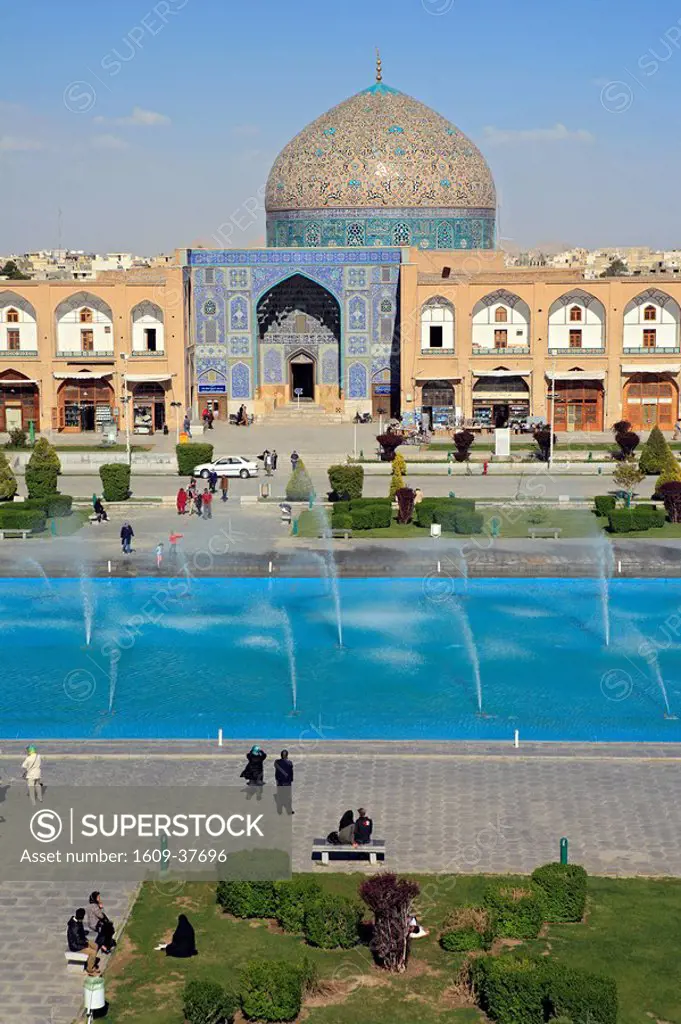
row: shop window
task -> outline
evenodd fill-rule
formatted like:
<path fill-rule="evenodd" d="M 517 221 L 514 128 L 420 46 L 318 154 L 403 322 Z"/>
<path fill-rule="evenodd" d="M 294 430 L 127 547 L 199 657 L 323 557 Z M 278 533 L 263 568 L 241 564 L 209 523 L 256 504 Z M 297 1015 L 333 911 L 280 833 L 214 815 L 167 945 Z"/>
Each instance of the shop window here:
<path fill-rule="evenodd" d="M 11 329 L 7 331 L 7 348 L 11 351 L 19 351 L 20 347 L 20 333 L 18 329 Z"/>
<path fill-rule="evenodd" d="M 570 310 L 569 318 L 571 322 L 581 322 L 583 318 L 582 315 L 582 311 L 581 307 L 577 306 L 573 306 Z"/>
<path fill-rule="evenodd" d="M 93 323 L 93 317 L 92 310 L 86 307 L 80 310 L 80 316 L 79 318 L 81 323 Z"/>
<path fill-rule="evenodd" d="M 644 321 L 656 321 L 656 314 L 657 312 L 655 306 L 649 305 L 644 308 L 644 313 L 643 317 Z"/>
<path fill-rule="evenodd" d="M 81 348 L 82 352 L 92 352 L 94 348 L 94 336 L 92 330 L 81 330 Z"/>
<path fill-rule="evenodd" d="M 581 329 L 574 329 L 569 331 L 569 349 L 582 349 L 582 333 Z"/>
<path fill-rule="evenodd" d="M 508 313 L 506 308 L 502 306 L 498 306 L 495 311 L 495 322 L 500 323 L 506 323 L 508 319 Z"/>
<path fill-rule="evenodd" d="M 502 329 L 498 329 L 494 331 L 494 345 L 495 349 L 505 349 L 507 346 L 507 342 L 508 334 L 507 330 Z"/>
<path fill-rule="evenodd" d="M 19 323 L 19 315 L 17 310 L 12 308 L 7 311 L 6 319 L 8 323 Z"/>
<path fill-rule="evenodd" d="M 643 332 L 643 348 L 648 349 L 655 349 L 656 345 L 656 329 L 645 329 Z"/>

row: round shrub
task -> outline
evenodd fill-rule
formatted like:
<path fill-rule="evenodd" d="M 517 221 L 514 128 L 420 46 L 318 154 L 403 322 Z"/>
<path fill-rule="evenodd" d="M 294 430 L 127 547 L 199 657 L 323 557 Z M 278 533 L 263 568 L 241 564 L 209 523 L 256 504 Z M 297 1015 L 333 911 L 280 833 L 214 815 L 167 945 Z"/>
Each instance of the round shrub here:
<path fill-rule="evenodd" d="M 276 884 L 271 881 L 240 881 L 222 881 L 218 883 L 216 894 L 217 902 L 222 908 L 224 912 L 240 918 L 276 918 L 278 906 Z"/>
<path fill-rule="evenodd" d="M 541 892 L 544 919 L 550 922 L 574 922 L 581 921 L 584 915 L 587 892 L 587 873 L 583 867 L 573 864 L 563 864 L 555 862 L 538 867 L 532 874 L 532 880 Z"/>
<path fill-rule="evenodd" d="M 17 483 L 15 475 L 11 468 L 7 459 L 3 452 L 0 452 L 0 501 L 6 501 L 12 499 L 16 493 L 17 489 Z"/>
<path fill-rule="evenodd" d="M 440 938 L 440 944 L 445 951 L 450 952 L 468 952 L 485 948 L 482 935 L 473 928 L 471 928 L 448 931 L 443 933 Z"/>
<path fill-rule="evenodd" d="M 57 453 L 51 444 L 45 438 L 39 438 L 33 449 L 26 466 L 25 476 L 29 497 L 48 497 L 57 493 L 57 481 L 61 466 Z"/>
<path fill-rule="evenodd" d="M 279 924 L 285 931 L 295 934 L 301 934 L 304 930 L 306 912 L 313 907 L 314 903 L 322 897 L 322 889 L 314 879 L 302 878 L 294 878 L 289 881 L 284 881 L 276 884 L 277 906 L 277 920 Z"/>
<path fill-rule="evenodd" d="M 616 507 L 616 498 L 612 495 L 599 495 L 594 497 L 595 514 L 602 517 L 607 516 L 610 512 L 614 511 Z"/>
<path fill-rule="evenodd" d="M 364 470 L 362 465 L 352 464 L 344 465 L 330 465 L 328 472 L 330 486 L 335 493 L 348 499 L 356 499 L 361 497 L 364 479 Z"/>
<path fill-rule="evenodd" d="M 182 476 L 191 476 L 194 472 L 195 466 L 205 463 L 213 461 L 213 445 L 206 443 L 189 443 L 176 445 L 176 454 L 178 466 L 178 473 Z"/>
<path fill-rule="evenodd" d="M 300 965 L 286 961 L 258 959 L 249 961 L 242 972 L 240 999 L 242 1012 L 247 1019 L 268 1022 L 291 1021 L 297 1017 L 301 1009 L 303 994 L 307 980 L 306 969 Z"/>
<path fill-rule="evenodd" d="M 441 947 L 450 952 L 470 951 L 480 949 L 489 949 L 494 938 L 494 915 L 486 907 L 472 906 L 456 907 L 448 916 L 443 925 L 443 931 L 440 938 Z"/>
<path fill-rule="evenodd" d="M 112 502 L 127 500 L 130 495 L 130 480 L 131 470 L 130 466 L 124 463 L 110 463 L 100 466 L 99 473 L 102 483 L 104 500 Z"/>
<path fill-rule="evenodd" d="M 310 945 L 325 949 L 341 948 L 347 949 L 357 945 L 362 917 L 362 909 L 359 904 L 342 896 L 324 895 L 307 908 L 304 919 L 304 932 L 306 940 Z"/>
<path fill-rule="evenodd" d="M 48 518 L 57 518 L 66 516 L 71 514 L 73 500 L 72 496 L 60 494 L 55 494 L 50 497 L 42 498 L 33 498 L 25 499 L 22 503 L 14 505 L 15 507 L 25 509 L 37 509 L 43 511 Z"/>
<path fill-rule="evenodd" d="M 537 888 L 515 883 L 498 881 L 490 884 L 485 891 L 484 904 L 495 915 L 497 935 L 506 938 L 529 939 L 537 937 L 543 922 L 543 910 L 542 903 Z"/>
<path fill-rule="evenodd" d="M 221 984 L 207 979 L 193 979 L 186 983 L 183 994 L 183 1012 L 187 1024 L 232 1024 L 238 1005 L 238 999 L 233 995 L 225 990 Z"/>

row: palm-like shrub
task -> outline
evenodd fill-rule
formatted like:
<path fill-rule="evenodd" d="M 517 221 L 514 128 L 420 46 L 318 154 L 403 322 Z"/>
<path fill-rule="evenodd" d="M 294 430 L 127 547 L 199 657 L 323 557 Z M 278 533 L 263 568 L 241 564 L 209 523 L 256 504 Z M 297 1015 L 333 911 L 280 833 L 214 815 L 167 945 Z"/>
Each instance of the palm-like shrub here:
<path fill-rule="evenodd" d="M 379 965 L 392 972 L 402 972 L 406 969 L 409 946 L 409 921 L 413 901 L 419 895 L 420 889 L 417 883 L 407 879 L 401 879 L 392 873 L 381 873 L 365 880 L 360 887 L 360 896 L 374 913 L 374 925 L 371 947 L 373 953 Z"/>

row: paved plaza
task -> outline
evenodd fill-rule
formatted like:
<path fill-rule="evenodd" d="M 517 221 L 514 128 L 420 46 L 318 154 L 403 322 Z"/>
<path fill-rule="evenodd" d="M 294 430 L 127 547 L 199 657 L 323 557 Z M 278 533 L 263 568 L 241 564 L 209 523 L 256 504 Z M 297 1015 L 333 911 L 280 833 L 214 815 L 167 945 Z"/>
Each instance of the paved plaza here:
<path fill-rule="evenodd" d="M 529 872 L 537 865 L 557 858 L 560 837 L 569 837 L 571 859 L 594 874 L 681 876 L 678 797 L 681 757 L 674 747 L 622 745 L 521 744 L 517 751 L 509 744 L 338 742 L 324 738 L 324 722 L 301 722 L 301 740 L 287 742 L 297 772 L 294 793 L 294 870 L 327 870 L 310 864 L 311 838 L 332 830 L 346 807 L 366 806 L 374 819 L 376 835 L 387 839 L 387 867 L 399 871 L 467 873 Z M 120 921 L 135 891 L 134 884 L 107 883 L 106 878 L 93 876 L 79 884 L 0 883 L 0 1024 L 69 1024 L 79 1009 L 82 975 L 66 973 L 64 962 L 66 921 L 93 888 L 100 888 L 111 915 Z M 155 742 L 41 743 L 48 806 L 50 785 L 162 786 L 211 785 L 237 786 L 248 743 Z M 0 764 L 3 778 L 16 785 L 23 744 L 3 743 Z M 273 799 L 270 764 L 266 764 L 265 802 Z M 264 746 L 272 758 L 284 743 L 270 740 Z"/>

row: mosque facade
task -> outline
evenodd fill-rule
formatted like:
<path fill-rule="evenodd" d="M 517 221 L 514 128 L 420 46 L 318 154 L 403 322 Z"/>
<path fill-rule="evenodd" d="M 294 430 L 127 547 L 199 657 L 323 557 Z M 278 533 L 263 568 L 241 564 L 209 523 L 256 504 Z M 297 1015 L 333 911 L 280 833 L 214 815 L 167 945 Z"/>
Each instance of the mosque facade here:
<path fill-rule="evenodd" d="M 477 147 L 450 120 L 383 82 L 379 60 L 375 83 L 318 117 L 285 146 L 273 164 L 266 187 L 266 249 L 180 249 L 186 299 L 186 368 L 194 414 L 209 405 L 222 418 L 244 406 L 257 418 L 268 418 L 306 403 L 322 416 L 349 419 L 358 412 L 399 416 L 404 423 L 449 428 L 462 422 L 497 427 L 532 416 L 553 421 L 556 431 L 601 431 L 623 416 L 640 430 L 656 424 L 670 430 L 678 418 L 681 368 L 681 283 L 630 277 L 585 281 L 577 271 L 506 267 L 495 240 L 496 194 L 491 171 Z"/>

